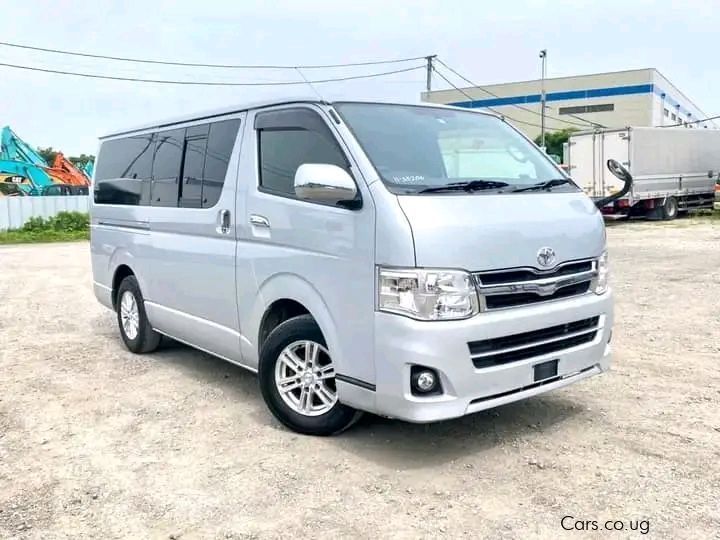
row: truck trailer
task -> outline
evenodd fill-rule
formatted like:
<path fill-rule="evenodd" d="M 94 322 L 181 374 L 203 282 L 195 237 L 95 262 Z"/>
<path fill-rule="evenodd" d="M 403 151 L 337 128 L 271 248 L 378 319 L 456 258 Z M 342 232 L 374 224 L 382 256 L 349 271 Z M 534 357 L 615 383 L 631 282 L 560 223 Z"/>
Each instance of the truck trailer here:
<path fill-rule="evenodd" d="M 598 200 L 622 190 L 622 182 L 609 172 L 605 165 L 608 159 L 615 159 L 629 170 L 634 180 L 631 190 L 624 196 L 605 206 L 601 210 L 606 216 L 618 218 L 640 216 L 652 219 L 675 219 L 678 214 L 698 209 L 713 208 L 715 186 L 720 170 L 720 130 L 702 129 L 646 127 L 629 127 L 622 129 L 613 129 L 582 132 L 572 134 L 564 149 L 564 158 L 569 174 L 591 198 Z"/>

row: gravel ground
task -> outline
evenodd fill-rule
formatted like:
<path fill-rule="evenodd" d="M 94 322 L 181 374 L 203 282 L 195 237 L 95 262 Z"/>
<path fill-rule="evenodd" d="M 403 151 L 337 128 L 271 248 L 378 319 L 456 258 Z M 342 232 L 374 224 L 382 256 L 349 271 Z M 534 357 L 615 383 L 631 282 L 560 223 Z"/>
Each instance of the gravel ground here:
<path fill-rule="evenodd" d="M 643 536 L 628 529 L 631 520 L 648 520 L 650 537 L 700 539 L 720 536 L 720 225 L 682 220 L 674 223 L 626 223 L 608 228 L 617 311 L 614 371 L 553 393 L 450 422 L 421 426 L 367 416 L 349 432 L 334 438 L 302 437 L 284 430 L 266 411 L 253 375 L 202 353 L 173 343 L 153 355 L 136 356 L 123 349 L 112 314 L 97 304 L 91 292 L 88 247 L 85 243 L 0 248 L 0 527 L 0 538 L 213 538 L 318 537 L 619 538 Z M 560 522 L 565 515 L 598 522 L 599 532 L 564 532 Z M 606 520 L 623 520 L 624 532 L 602 531 Z"/>

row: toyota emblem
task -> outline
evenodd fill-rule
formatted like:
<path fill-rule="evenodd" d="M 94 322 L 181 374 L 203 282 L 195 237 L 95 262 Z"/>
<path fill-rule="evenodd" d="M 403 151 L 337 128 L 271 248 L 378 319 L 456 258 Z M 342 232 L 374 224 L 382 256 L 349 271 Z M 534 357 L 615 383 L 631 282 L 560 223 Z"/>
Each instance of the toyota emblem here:
<path fill-rule="evenodd" d="M 537 260 L 541 267 L 550 267 L 555 262 L 556 256 L 555 252 L 552 248 L 548 247 L 541 247 L 537 254 Z"/>

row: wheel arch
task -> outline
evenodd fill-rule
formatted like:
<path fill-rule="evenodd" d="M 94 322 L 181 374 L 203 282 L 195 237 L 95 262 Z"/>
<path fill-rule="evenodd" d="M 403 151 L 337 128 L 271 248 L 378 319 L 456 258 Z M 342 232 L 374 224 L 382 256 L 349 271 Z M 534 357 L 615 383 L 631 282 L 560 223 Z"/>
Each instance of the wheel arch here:
<path fill-rule="evenodd" d="M 111 297 L 113 308 L 116 309 L 117 293 L 117 289 L 123 279 L 129 275 L 133 275 L 137 280 L 145 301 L 150 299 L 152 292 L 142 273 L 138 268 L 140 261 L 133 256 L 125 247 L 119 247 L 114 250 L 109 258 L 108 265 L 108 276 L 111 276 L 110 284 L 111 290 Z"/>
<path fill-rule="evenodd" d="M 243 333 L 247 341 L 244 343 L 243 356 L 252 364 L 257 365 L 263 341 L 274 327 L 288 317 L 279 321 L 272 318 L 284 310 L 284 315 L 294 316 L 307 313 L 312 316 L 320 328 L 336 366 L 342 362 L 335 323 L 327 306 L 320 293 L 306 280 L 296 274 L 285 273 L 274 275 L 260 285 L 255 305 L 243 328 Z"/>
<path fill-rule="evenodd" d="M 126 264 L 119 264 L 115 269 L 112 279 L 111 290 L 112 288 L 111 295 L 113 309 L 117 309 L 117 304 L 118 290 L 121 283 L 126 277 L 135 275 L 132 269 Z"/>

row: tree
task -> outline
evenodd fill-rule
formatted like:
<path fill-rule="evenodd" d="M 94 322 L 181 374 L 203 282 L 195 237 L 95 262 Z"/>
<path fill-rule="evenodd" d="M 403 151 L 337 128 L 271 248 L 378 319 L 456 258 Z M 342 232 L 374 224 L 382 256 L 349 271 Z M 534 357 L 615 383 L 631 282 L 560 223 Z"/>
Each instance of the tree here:
<path fill-rule="evenodd" d="M 546 133 L 545 137 L 546 151 L 548 155 L 556 155 L 562 158 L 563 154 L 563 144 L 568 141 L 570 135 L 575 131 L 577 131 L 574 127 Z M 533 141 L 539 146 L 541 142 L 541 136 L 539 136 Z"/>
<path fill-rule="evenodd" d="M 37 151 L 39 155 L 46 161 L 48 165 L 52 165 L 53 162 L 58 152 L 51 147 L 43 148 L 38 146 Z"/>
<path fill-rule="evenodd" d="M 84 153 L 77 157 L 69 157 L 68 160 L 74 165 L 79 168 L 82 168 L 87 162 L 91 161 L 95 162 L 95 156 L 91 155 L 86 155 Z"/>

